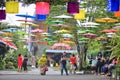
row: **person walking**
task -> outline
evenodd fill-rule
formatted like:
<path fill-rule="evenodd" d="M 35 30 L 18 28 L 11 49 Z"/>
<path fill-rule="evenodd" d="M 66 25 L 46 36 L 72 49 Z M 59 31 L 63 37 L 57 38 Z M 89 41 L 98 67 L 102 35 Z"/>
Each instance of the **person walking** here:
<path fill-rule="evenodd" d="M 27 71 L 27 63 L 28 59 L 26 54 L 24 57 L 23 64 L 23 68 L 26 73 Z"/>
<path fill-rule="evenodd" d="M 18 54 L 18 59 L 17 57 L 18 63 L 18 72 L 21 72 L 22 70 L 23 58 L 21 54 Z"/>
<path fill-rule="evenodd" d="M 71 74 L 75 74 L 75 72 L 77 69 L 76 58 L 74 54 L 73 53 L 71 57 L 70 55 L 70 72 Z"/>
<path fill-rule="evenodd" d="M 68 75 L 68 71 L 66 67 L 67 61 L 67 56 L 65 52 L 63 52 L 61 58 L 61 75 L 63 75 L 63 70 L 65 70 L 66 74 L 67 75 Z"/>

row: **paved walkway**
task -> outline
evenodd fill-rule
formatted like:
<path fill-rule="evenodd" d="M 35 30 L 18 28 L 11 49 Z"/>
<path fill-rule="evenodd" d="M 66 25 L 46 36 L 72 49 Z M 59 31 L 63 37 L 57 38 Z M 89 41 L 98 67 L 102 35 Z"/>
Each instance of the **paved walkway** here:
<path fill-rule="evenodd" d="M 18 74 L 16 75 L 20 74 L 24 75 L 22 74 L 29 74 L 27 75 L 32 74 L 40 74 L 39 70 L 40 72 L 39 68 L 34 68 L 29 71 L 27 72 L 20 72 L 8 70 L 0 70 L 0 73 L 1 75 L 6 74 L 10 74 L 8 75 L 12 74 L 10 75 L 14 74 L 12 75 Z M 60 71 L 58 70 L 54 70 L 54 69 L 49 67 L 49 68 L 46 74 L 53 75 L 54 75 L 57 74 L 55 75 L 60 74 Z"/>
<path fill-rule="evenodd" d="M 46 74 L 47 75 L 42 76 L 41 74 L 40 76 L 39 69 L 38 68 L 32 69 L 31 70 L 27 72 L 22 72 L 12 71 L 8 70 L 10 71 L 4 71 L 6 70 L 2 71 L 4 70 L 0 70 L 0 80 L 110 80 L 110 78 L 106 76 L 97 75 L 91 74 L 76 75 L 71 75 L 71 74 L 67 76 L 64 74 L 62 77 L 60 74 L 60 70 L 54 70 L 54 69 L 49 67 L 49 69 Z"/>

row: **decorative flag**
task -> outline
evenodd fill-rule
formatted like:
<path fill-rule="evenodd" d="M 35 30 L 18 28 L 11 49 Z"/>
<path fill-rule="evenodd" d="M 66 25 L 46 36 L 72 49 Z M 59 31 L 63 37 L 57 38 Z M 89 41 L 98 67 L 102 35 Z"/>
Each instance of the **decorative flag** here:
<path fill-rule="evenodd" d="M 14 13 L 12 14 L 17 13 L 19 12 L 19 3 L 15 1 L 8 1 L 8 3 L 7 1 L 5 5 L 6 7 L 6 13 Z"/>
<path fill-rule="evenodd" d="M 79 2 L 68 2 L 67 8 L 67 12 L 71 14 L 79 13 Z"/>
<path fill-rule="evenodd" d="M 37 20 L 46 20 L 46 15 L 44 14 L 37 14 Z"/>
<path fill-rule="evenodd" d="M 36 2 L 36 14 L 49 14 L 50 10 L 50 6 L 48 2 Z"/>
<path fill-rule="evenodd" d="M 79 10 L 79 13 L 78 14 L 74 14 L 74 19 L 79 20 L 84 20 L 85 18 L 85 10 Z"/>
<path fill-rule="evenodd" d="M 0 10 L 0 20 L 5 20 L 6 18 L 6 11 L 4 10 Z"/>
<path fill-rule="evenodd" d="M 107 9 L 110 13 L 111 12 L 119 11 L 119 0 L 108 0 L 107 3 Z"/>

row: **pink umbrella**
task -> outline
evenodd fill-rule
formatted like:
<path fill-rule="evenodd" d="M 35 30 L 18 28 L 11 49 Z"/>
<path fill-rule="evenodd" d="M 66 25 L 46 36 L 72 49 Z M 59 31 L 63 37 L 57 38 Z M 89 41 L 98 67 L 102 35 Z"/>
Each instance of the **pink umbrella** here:
<path fill-rule="evenodd" d="M 65 24 L 54 24 L 51 26 L 60 27 L 69 27 L 71 25 Z"/>
<path fill-rule="evenodd" d="M 107 33 L 111 33 L 112 31 L 112 33 L 117 32 L 119 32 L 119 30 L 111 29 L 106 29 L 99 32 Z"/>
<path fill-rule="evenodd" d="M 9 46 L 10 48 L 17 49 L 17 48 L 14 43 L 13 44 L 10 40 L 0 37 L 0 42 L 1 42 Z"/>
<path fill-rule="evenodd" d="M 91 33 L 86 33 L 82 35 L 85 37 L 90 38 L 94 38 L 99 37 L 95 34 Z"/>
<path fill-rule="evenodd" d="M 37 32 L 41 33 L 45 31 L 41 29 L 36 29 L 34 30 L 30 30 L 30 32 L 37 33 Z"/>
<path fill-rule="evenodd" d="M 56 49 L 58 47 L 64 47 L 68 50 L 72 49 L 72 48 L 69 44 L 63 43 L 56 43 L 52 45 L 51 48 L 52 49 Z"/>

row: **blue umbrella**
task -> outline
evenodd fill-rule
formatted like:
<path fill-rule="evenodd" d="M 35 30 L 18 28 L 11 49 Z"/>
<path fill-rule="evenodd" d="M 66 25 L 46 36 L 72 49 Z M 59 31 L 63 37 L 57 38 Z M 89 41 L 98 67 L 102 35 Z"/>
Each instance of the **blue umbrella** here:
<path fill-rule="evenodd" d="M 26 14 L 16 14 L 16 16 L 27 18 L 35 18 L 37 17 Z"/>

